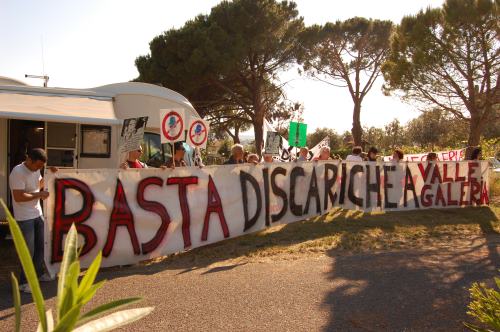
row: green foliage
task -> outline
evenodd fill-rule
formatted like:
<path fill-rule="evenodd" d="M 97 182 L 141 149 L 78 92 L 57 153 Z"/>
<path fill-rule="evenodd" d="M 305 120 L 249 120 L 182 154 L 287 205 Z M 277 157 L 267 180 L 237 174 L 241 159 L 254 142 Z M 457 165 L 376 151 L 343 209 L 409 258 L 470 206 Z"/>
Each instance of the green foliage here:
<path fill-rule="evenodd" d="M 82 307 L 92 299 L 99 288 L 103 287 L 105 280 L 94 284 L 99 269 L 102 257 L 100 252 L 94 260 L 79 284 L 78 280 L 80 273 L 80 267 L 78 258 L 78 236 L 74 223 L 67 234 L 63 258 L 60 269 L 56 305 L 56 317 L 53 319 L 51 310 L 45 311 L 45 304 L 30 253 L 19 226 L 1 199 L 0 203 L 4 208 L 13 240 L 36 305 L 39 319 L 38 331 L 49 332 L 83 331 L 108 331 L 132 322 L 143 317 L 153 311 L 152 307 L 143 308 L 120 311 L 95 320 L 91 320 L 102 314 L 107 314 L 112 310 L 140 300 L 140 298 L 132 298 L 115 301 L 99 307 L 83 315 L 81 313 Z M 17 280 L 13 274 L 11 276 L 14 296 L 13 297 L 16 316 L 15 321 L 16 332 L 20 330 L 21 309 L 19 289 Z M 75 329 L 77 325 L 81 326 Z"/>
<path fill-rule="evenodd" d="M 500 293 L 496 290 L 500 288 L 500 278 L 494 278 L 497 289 L 493 288 L 489 288 L 483 283 L 474 283 L 470 289 L 470 295 L 472 300 L 469 304 L 467 313 L 478 321 L 482 323 L 490 329 L 486 329 L 470 323 L 464 323 L 471 331 L 500 331 Z"/>
<path fill-rule="evenodd" d="M 386 83 L 384 87 L 386 92 L 401 92 L 405 99 L 421 103 L 426 107 L 438 107 L 449 112 L 459 119 L 467 121 L 469 125 L 468 146 L 479 145 L 480 136 L 488 122 L 497 122 L 499 118 L 498 103 L 498 90 L 500 66 L 500 42 L 498 24 L 498 0 L 446 0 L 442 8 L 429 8 L 415 15 L 403 17 L 392 38 L 390 54 L 382 69 Z"/>
<path fill-rule="evenodd" d="M 307 147 L 311 148 L 318 144 L 321 140 L 328 136 L 330 139 L 330 146 L 331 152 L 340 148 L 342 143 L 339 135 L 332 129 L 324 127 L 326 128 L 317 128 L 314 132 L 307 135 Z"/>
<path fill-rule="evenodd" d="M 382 146 L 387 149 L 392 150 L 396 148 L 407 144 L 408 142 L 406 132 L 406 128 L 400 124 L 399 120 L 395 119 L 389 123 L 385 126 L 384 135 Z"/>
<path fill-rule="evenodd" d="M 220 155 L 227 158 L 228 157 L 230 156 L 231 152 L 232 141 L 228 139 L 224 139 L 217 152 Z"/>
<path fill-rule="evenodd" d="M 498 138 L 488 139 L 484 139 L 482 140 L 480 145 L 482 149 L 482 152 L 483 158 L 494 157 L 498 159 L 500 156 L 500 137 L 496 137 Z"/>
<path fill-rule="evenodd" d="M 410 121 L 407 125 L 407 133 L 410 143 L 423 147 L 442 146 L 462 146 L 467 140 L 468 125 L 466 121 L 461 120 L 454 117 L 448 112 L 436 108 L 429 111 L 425 111 L 418 117 Z"/>

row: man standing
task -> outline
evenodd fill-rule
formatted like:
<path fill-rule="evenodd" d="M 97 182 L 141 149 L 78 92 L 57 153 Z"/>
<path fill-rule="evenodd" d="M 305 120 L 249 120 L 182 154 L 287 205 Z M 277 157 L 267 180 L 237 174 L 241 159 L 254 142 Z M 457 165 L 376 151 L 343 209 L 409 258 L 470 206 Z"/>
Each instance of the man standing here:
<path fill-rule="evenodd" d="M 14 215 L 20 227 L 32 257 L 36 272 L 39 277 L 40 281 L 49 281 L 52 279 L 47 274 L 43 274 L 44 244 L 44 223 L 40 200 L 45 200 L 49 195 L 48 191 L 43 190 L 43 179 L 39 170 L 44 167 L 47 160 L 47 155 L 43 149 L 36 148 L 29 151 L 26 160 L 22 163 L 14 167 L 9 176 L 9 185 L 11 190 Z M 24 292 L 31 293 L 23 270 L 20 277 L 20 290 Z M 51 171 L 55 172 L 58 169 L 52 166 Z"/>

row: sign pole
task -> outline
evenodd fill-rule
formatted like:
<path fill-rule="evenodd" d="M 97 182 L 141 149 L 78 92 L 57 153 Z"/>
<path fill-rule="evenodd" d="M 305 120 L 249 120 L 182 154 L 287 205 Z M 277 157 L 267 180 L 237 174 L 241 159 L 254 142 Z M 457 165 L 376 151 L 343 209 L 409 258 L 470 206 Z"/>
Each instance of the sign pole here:
<path fill-rule="evenodd" d="M 297 128 L 295 140 L 296 156 L 295 162 L 296 161 L 298 160 L 298 148 L 299 140 L 300 126 L 300 122 L 297 126 Z"/>
<path fill-rule="evenodd" d="M 176 143 L 172 144 L 173 148 L 172 157 L 172 168 L 176 169 L 175 168 L 175 144 Z"/>

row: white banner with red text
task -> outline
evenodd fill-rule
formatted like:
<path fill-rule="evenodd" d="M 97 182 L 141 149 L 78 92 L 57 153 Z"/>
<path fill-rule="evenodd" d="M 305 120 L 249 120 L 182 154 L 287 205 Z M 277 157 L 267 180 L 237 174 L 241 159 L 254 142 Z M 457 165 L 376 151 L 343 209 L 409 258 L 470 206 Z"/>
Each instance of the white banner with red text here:
<path fill-rule="evenodd" d="M 61 170 L 55 173 L 47 172 L 45 177 L 50 196 L 45 202 L 46 223 L 45 230 L 45 259 L 51 273 L 56 272 L 63 255 L 64 239 L 72 223 L 76 224 L 82 247 L 81 264 L 87 266 L 100 250 L 103 254 L 103 266 L 124 265 L 201 246 L 253 232 L 281 223 L 289 223 L 320 215 L 335 207 L 365 211 L 382 210 L 404 210 L 487 205 L 488 201 L 488 163 L 483 161 L 426 163 L 428 162 L 404 163 L 319 161 L 321 162 L 302 162 L 213 166 L 201 168 L 189 167 L 171 169 L 85 170 Z"/>
<path fill-rule="evenodd" d="M 437 156 L 437 161 L 461 161 L 465 160 L 465 155 L 466 149 L 455 149 L 457 150 L 452 150 L 435 152 Z M 405 154 L 403 160 L 413 162 L 422 161 L 426 161 L 428 153 L 422 153 L 418 154 Z M 385 161 L 391 161 L 393 156 L 384 156 L 383 159 Z"/>

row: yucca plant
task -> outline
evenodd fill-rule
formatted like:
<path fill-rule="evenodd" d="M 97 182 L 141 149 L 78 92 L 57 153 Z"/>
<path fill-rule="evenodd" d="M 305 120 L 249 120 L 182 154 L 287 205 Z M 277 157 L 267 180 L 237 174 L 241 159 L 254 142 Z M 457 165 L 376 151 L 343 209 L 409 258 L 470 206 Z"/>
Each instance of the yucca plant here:
<path fill-rule="evenodd" d="M 500 289 L 500 278 L 494 278 L 497 288 L 489 288 L 483 283 L 474 283 L 470 289 L 470 293 L 472 300 L 469 304 L 467 314 L 475 318 L 480 322 L 484 324 L 485 328 L 469 323 L 463 323 L 466 327 L 473 331 L 479 332 L 494 331 L 500 331 L 500 294 L 497 289 Z"/>
<path fill-rule="evenodd" d="M 5 210 L 10 230 L 20 261 L 28 282 L 37 310 L 39 322 L 37 331 L 48 332 L 70 332 L 109 331 L 140 319 L 153 311 L 154 307 L 148 307 L 133 309 L 123 310 L 109 314 L 110 311 L 142 300 L 137 297 L 118 300 L 102 305 L 85 313 L 81 312 L 84 305 L 90 301 L 104 284 L 106 280 L 94 283 L 97 274 L 100 267 L 102 257 L 100 251 L 79 283 L 80 270 L 78 244 L 78 237 L 75 225 L 72 225 L 67 235 L 58 280 L 57 295 L 55 315 L 53 315 L 51 310 L 47 310 L 29 250 L 19 226 L 8 210 L 4 202 L 0 198 L 0 203 Z M 19 286 L 15 275 L 11 272 L 11 277 L 13 292 L 13 299 L 15 310 L 15 332 L 21 331 L 21 306 Z M 105 313 L 109 315 L 98 318 Z"/>

